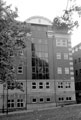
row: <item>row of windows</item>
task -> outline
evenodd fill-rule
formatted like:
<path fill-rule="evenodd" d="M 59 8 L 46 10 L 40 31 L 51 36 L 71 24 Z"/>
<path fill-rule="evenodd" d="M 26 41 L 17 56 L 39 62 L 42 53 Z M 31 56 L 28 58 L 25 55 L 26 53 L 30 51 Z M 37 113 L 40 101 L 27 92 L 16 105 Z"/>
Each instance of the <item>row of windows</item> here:
<path fill-rule="evenodd" d="M 73 99 L 70 97 L 65 97 L 67 98 L 61 97 L 59 97 L 58 100 L 61 101 L 65 101 L 63 100 L 69 101 Z M 46 98 L 46 101 L 44 98 L 40 98 L 39 97 L 39 102 L 43 102 L 48 101 L 46 102 L 51 102 L 51 98 Z M 38 100 L 35 98 L 33 98 L 32 101 L 32 103 L 34 103 L 38 102 Z"/>
<path fill-rule="evenodd" d="M 49 67 L 45 66 L 37 66 L 39 65 L 32 67 L 32 73 L 33 79 L 34 79 L 38 78 L 36 77 L 44 79 L 43 75 L 44 77 L 44 75 L 49 76 Z M 17 73 L 19 74 L 23 74 L 23 67 L 21 66 L 20 65 L 17 69 Z M 65 68 L 65 74 L 69 74 L 70 73 L 72 75 L 74 75 L 74 72 L 70 72 L 68 71 L 73 70 L 73 66 L 72 68 L 71 66 L 72 69 L 69 70 L 69 68 Z M 58 67 L 57 70 L 57 74 L 62 74 L 62 67 Z M 75 75 L 78 75 L 78 70 L 75 70 Z M 81 69 L 80 68 L 79 73 L 81 73 Z M 49 78 L 48 76 L 47 78 Z"/>
<path fill-rule="evenodd" d="M 39 98 L 39 100 L 38 100 L 35 98 L 33 98 L 32 101 L 32 103 L 35 103 L 39 101 L 40 102 L 46 102 L 44 101 L 49 102 L 51 101 L 51 98 L 46 98 L 46 100 L 43 98 Z"/>
<path fill-rule="evenodd" d="M 24 103 L 23 99 L 17 99 L 17 102 L 15 107 L 15 102 L 14 99 L 10 99 L 9 101 L 8 99 L 8 108 L 13 108 L 17 107 L 18 108 L 23 108 L 24 107 Z M 51 102 L 51 98 L 49 97 L 46 98 L 46 99 L 42 97 L 38 99 L 36 98 L 32 98 L 32 103 L 37 103 L 39 100 L 40 103 L 45 102 Z M 58 100 L 61 101 L 65 101 L 63 100 L 69 101 L 73 99 L 70 97 L 65 97 L 67 98 L 61 97 L 59 97 Z"/>
<path fill-rule="evenodd" d="M 43 87 L 43 82 L 39 82 L 39 89 L 43 89 L 44 85 Z M 36 82 L 33 82 L 32 85 L 32 89 L 36 89 L 37 85 L 36 87 Z M 49 82 L 46 82 L 46 87 L 47 89 L 51 87 L 50 86 Z"/>
<path fill-rule="evenodd" d="M 69 70 L 68 66 L 67 68 L 65 68 L 65 74 L 69 74 L 70 73 L 70 70 L 73 70 L 73 67 L 70 68 L 70 70 Z M 62 67 L 59 67 L 57 68 L 57 72 L 58 74 L 62 74 Z M 72 74 L 75 74 L 73 72 L 71 72 Z M 71 69 L 72 68 L 72 69 Z"/>
<path fill-rule="evenodd" d="M 62 82 L 58 82 L 58 88 L 71 88 L 71 83 L 69 82 L 64 83 Z"/>
<path fill-rule="evenodd" d="M 64 53 L 64 59 L 66 60 L 70 59 L 69 58 L 68 53 Z M 56 57 L 57 59 L 61 59 L 61 53 L 56 53 Z M 72 53 L 69 53 L 70 56 L 71 54 Z M 71 58 L 72 57 L 70 57 L 70 58 Z"/>
<path fill-rule="evenodd" d="M 39 61 L 38 63 L 35 59 L 32 59 L 32 73 L 37 73 L 35 74 L 42 73 L 44 73 L 42 74 L 46 73 L 44 74 L 49 73 L 49 67 L 47 63 L 43 61 Z M 19 74 L 23 74 L 23 66 L 18 66 L 17 69 L 17 73 Z M 57 69 L 57 73 L 60 74 L 62 74 L 62 67 L 58 67 Z M 67 68 L 69 67 L 65 68 L 65 74 L 69 74 L 69 68 Z M 78 70 L 75 70 L 75 75 L 78 75 Z M 70 70 L 73 70 L 73 67 L 70 67 Z M 81 69 L 79 69 L 79 73 L 81 73 Z"/>
<path fill-rule="evenodd" d="M 58 88 L 70 88 L 71 87 L 71 83 L 69 82 L 58 82 Z M 32 89 L 36 89 L 37 87 L 37 83 L 36 82 L 32 82 Z M 43 82 L 39 82 L 39 89 L 43 89 L 44 87 L 44 83 Z M 50 87 L 50 82 L 46 82 L 45 85 L 45 86 L 48 90 Z M 8 87 L 10 88 L 14 87 L 14 83 L 8 83 Z M 22 82 L 18 83 L 21 84 L 22 88 L 23 87 L 23 83 Z"/>
<path fill-rule="evenodd" d="M 44 66 L 36 66 L 32 67 L 32 79 L 49 79 L 49 68 L 46 66 L 48 65 Z M 19 74 L 23 74 L 23 66 L 18 66 L 17 69 L 17 73 Z"/>
<path fill-rule="evenodd" d="M 67 88 L 70 88 L 71 86 L 71 82 L 58 82 L 58 88 L 65 88 L 63 87 Z M 43 82 L 39 82 L 39 89 L 43 89 L 44 87 L 44 83 Z M 32 89 L 36 89 L 37 85 L 37 83 L 36 82 L 32 82 Z M 14 87 L 14 83 L 8 82 L 8 87 L 10 88 Z M 50 82 L 46 82 L 45 85 L 45 86 L 47 89 L 50 88 Z M 23 83 L 22 82 L 18 83 L 23 87 Z"/>
<path fill-rule="evenodd" d="M 58 88 L 71 88 L 71 82 L 58 82 Z M 43 82 L 39 82 L 39 89 L 43 89 L 44 87 L 44 83 Z M 36 82 L 32 82 L 32 89 L 36 89 L 37 87 L 37 86 Z M 48 82 L 46 82 L 45 86 L 47 89 L 50 88 L 50 83 Z"/>

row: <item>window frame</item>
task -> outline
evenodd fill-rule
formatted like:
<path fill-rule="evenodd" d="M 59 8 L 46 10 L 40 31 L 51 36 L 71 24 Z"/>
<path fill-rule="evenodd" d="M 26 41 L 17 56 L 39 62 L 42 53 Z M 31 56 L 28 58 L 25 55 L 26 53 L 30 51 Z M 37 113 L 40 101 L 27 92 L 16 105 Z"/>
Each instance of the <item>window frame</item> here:
<path fill-rule="evenodd" d="M 23 74 L 23 66 L 17 66 L 17 74 Z M 20 71 L 22 72 L 19 72 L 19 67 L 21 67 Z"/>

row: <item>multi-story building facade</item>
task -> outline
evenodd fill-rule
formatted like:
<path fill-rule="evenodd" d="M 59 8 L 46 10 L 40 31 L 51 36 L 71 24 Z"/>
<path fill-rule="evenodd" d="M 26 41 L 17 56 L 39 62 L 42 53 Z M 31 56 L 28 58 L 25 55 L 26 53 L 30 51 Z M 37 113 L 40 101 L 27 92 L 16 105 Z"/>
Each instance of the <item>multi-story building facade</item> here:
<path fill-rule="evenodd" d="M 81 104 L 81 43 L 79 44 L 72 48 L 74 49 L 72 49 L 73 55 L 74 69 L 75 85 L 76 97 L 77 104 L 78 103 L 80 102 Z"/>
<path fill-rule="evenodd" d="M 25 42 L 26 46 L 27 46 L 23 51 L 19 51 L 18 55 L 15 57 L 14 68 L 16 72 L 17 79 L 21 84 L 24 90 L 24 92 L 21 91 L 16 89 L 12 90 L 9 90 L 8 103 L 8 108 L 22 108 L 33 109 L 46 107 L 55 106 L 62 104 L 66 104 L 73 103 L 76 101 L 75 98 L 75 90 L 74 81 L 73 62 L 70 34 L 67 33 L 64 29 L 62 30 L 59 29 L 59 30 L 53 28 L 52 26 L 52 22 L 46 18 L 37 16 L 33 17 L 32 17 L 26 20 L 27 26 L 31 27 L 30 28 L 31 33 L 29 33 L 27 34 L 27 38 Z M 6 107 L 6 102 L 4 102 L 4 103 Z M 3 93 L 6 94 L 6 93 L 7 92 Z"/>

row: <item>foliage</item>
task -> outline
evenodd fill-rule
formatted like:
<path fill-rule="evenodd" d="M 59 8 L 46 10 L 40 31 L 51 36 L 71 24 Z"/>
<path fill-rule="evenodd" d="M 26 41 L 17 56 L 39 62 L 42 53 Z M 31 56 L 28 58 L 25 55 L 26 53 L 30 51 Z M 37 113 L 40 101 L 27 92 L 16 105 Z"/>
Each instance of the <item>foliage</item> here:
<path fill-rule="evenodd" d="M 29 32 L 31 31 L 27 28 L 26 23 L 22 23 L 15 20 L 15 19 L 18 15 L 17 14 L 17 7 L 14 12 L 13 10 L 12 12 L 11 7 L 12 6 L 7 6 L 5 5 L 7 4 L 2 1 L 0 1 L 0 79 L 2 82 L 3 83 L 8 81 L 12 81 L 16 78 L 14 68 L 13 70 L 13 65 L 14 57 L 12 57 L 12 53 L 14 55 L 16 55 L 18 49 L 22 49 L 26 47 L 25 44 L 25 40 L 27 36 L 26 36 L 28 31 Z"/>
<path fill-rule="evenodd" d="M 78 20 L 74 20 L 74 18 L 73 17 L 76 12 L 80 18 L 81 17 L 81 6 L 78 6 L 77 4 L 74 4 L 74 1 L 73 4 L 70 6 L 70 8 L 69 8 L 68 9 L 66 8 L 66 10 L 64 10 L 63 15 L 59 17 L 57 17 L 54 19 L 54 21 L 53 21 L 53 27 L 55 27 L 56 29 L 66 29 L 67 31 L 72 31 L 74 27 L 78 27 L 79 26 Z M 73 1 L 73 0 L 70 0 L 70 1 Z M 68 0 L 69 1 L 69 0 Z"/>

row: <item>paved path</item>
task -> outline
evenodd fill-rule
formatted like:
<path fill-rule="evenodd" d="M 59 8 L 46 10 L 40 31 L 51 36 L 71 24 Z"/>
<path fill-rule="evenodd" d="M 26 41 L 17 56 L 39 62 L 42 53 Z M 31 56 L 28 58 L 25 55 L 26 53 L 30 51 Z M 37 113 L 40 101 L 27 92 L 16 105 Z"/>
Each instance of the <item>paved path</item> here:
<path fill-rule="evenodd" d="M 77 104 L 75 105 L 70 105 L 62 107 L 51 108 L 39 109 L 34 111 L 32 110 L 27 110 L 29 111 L 25 110 L 19 111 L 9 112 L 7 116 L 5 112 L 4 115 L 1 113 L 0 114 L 0 120 L 81 120 L 81 104 Z"/>

